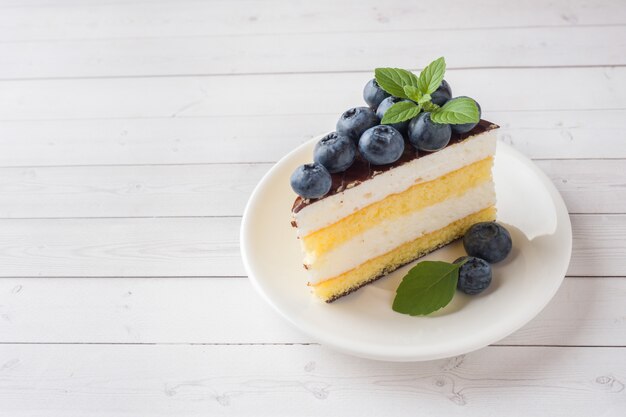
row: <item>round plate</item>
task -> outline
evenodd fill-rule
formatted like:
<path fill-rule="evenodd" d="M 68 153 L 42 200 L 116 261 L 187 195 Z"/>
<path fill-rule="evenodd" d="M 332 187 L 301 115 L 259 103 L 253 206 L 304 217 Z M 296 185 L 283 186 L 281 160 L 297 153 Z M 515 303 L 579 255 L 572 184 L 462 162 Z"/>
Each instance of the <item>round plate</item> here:
<path fill-rule="evenodd" d="M 302 255 L 295 231 L 290 225 L 292 204 L 296 196 L 290 188 L 289 177 L 297 166 L 310 161 L 313 147 L 319 138 L 315 138 L 288 154 L 269 171 L 254 190 L 244 213 L 241 229 L 241 249 L 245 267 L 254 286 L 271 305 L 289 321 L 316 340 L 343 352 L 366 358 L 395 361 L 411 361 L 430 360 L 463 354 L 496 342 L 518 329 L 537 315 L 555 294 L 565 276 L 571 253 L 571 225 L 565 204 L 550 180 L 528 159 L 505 143 L 498 142 L 493 174 L 496 185 L 498 221 L 505 225 L 512 235 L 513 251 L 506 260 L 494 266 L 492 285 L 479 296 L 467 296 L 457 291 L 451 303 L 443 309 L 424 317 L 412 317 L 394 312 L 391 307 L 397 286 L 414 262 L 363 288 L 330 304 L 318 300 L 306 285 L 307 279 L 302 264 Z M 457 241 L 420 259 L 452 261 L 465 254 L 461 243 Z"/>

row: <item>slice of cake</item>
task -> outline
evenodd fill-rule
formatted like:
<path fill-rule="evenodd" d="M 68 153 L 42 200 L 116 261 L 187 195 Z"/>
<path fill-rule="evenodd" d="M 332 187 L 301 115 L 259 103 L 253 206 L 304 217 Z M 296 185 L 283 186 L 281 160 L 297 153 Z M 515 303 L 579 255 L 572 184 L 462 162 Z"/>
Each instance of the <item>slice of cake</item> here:
<path fill-rule="evenodd" d="M 377 69 L 377 77 L 366 85 L 364 96 L 369 106 L 351 109 L 343 114 L 337 125 L 337 130 L 323 138 L 315 148 L 314 163 L 301 166 L 292 174 L 291 185 L 298 194 L 292 209 L 292 225 L 296 228 L 304 254 L 304 265 L 308 274 L 308 284 L 323 301 L 331 302 L 418 258 L 459 238 L 475 223 L 495 220 L 495 190 L 491 171 L 496 147 L 495 124 L 479 119 L 480 108 L 474 100 L 464 97 L 452 99 L 449 85 L 440 77 L 432 87 L 423 87 L 420 97 L 427 93 L 432 99 L 420 102 L 418 95 L 403 97 L 399 90 L 380 77 Z M 418 79 L 404 74 L 405 81 L 419 87 Z"/>

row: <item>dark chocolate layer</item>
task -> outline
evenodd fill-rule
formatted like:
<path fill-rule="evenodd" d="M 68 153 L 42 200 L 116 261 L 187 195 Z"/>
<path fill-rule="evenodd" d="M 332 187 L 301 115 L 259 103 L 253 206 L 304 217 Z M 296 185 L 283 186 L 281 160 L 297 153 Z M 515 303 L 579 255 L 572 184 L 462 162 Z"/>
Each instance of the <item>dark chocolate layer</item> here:
<path fill-rule="evenodd" d="M 395 163 L 384 165 L 373 165 L 366 161 L 359 155 L 351 167 L 343 172 L 332 174 L 332 185 L 330 191 L 323 197 L 319 199 L 304 199 L 301 197 L 297 197 L 293 205 L 292 211 L 296 213 L 305 207 L 318 201 L 343 191 L 348 188 L 354 187 L 378 174 L 397 167 L 411 161 L 428 155 L 432 153 L 423 151 L 417 152 L 413 146 L 405 139 L 405 149 L 403 154 Z M 457 134 L 453 133 L 448 146 L 458 143 L 471 136 L 474 136 L 500 127 L 486 120 L 480 120 L 476 127 L 464 134 Z"/>

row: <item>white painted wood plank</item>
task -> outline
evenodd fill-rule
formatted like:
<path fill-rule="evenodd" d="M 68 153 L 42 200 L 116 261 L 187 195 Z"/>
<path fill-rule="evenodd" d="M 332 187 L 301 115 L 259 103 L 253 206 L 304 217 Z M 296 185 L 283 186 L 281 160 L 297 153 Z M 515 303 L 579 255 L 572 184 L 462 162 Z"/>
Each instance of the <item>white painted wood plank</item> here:
<path fill-rule="evenodd" d="M 240 218 L 212 218 L 162 218 L 58 219 L 0 220 L 0 277 L 43 276 L 72 277 L 95 276 L 245 276 L 239 253 L 238 240 Z M 571 215 L 574 232 L 573 254 L 568 274 L 576 276 L 623 276 L 626 269 L 626 215 Z"/>
<path fill-rule="evenodd" d="M 549 176 L 563 197 L 570 213 L 626 213 L 626 160 L 542 160 L 535 163 Z"/>
<path fill-rule="evenodd" d="M 244 270 L 240 258 L 238 241 L 240 218 L 221 218 L 85 219 L 39 220 L 0 220 L 0 261 L 1 267 L 0 276 L 190 276 L 243 276 Z"/>
<path fill-rule="evenodd" d="M 114 166 L 95 166 L 24 168 L 0 168 L 0 218 L 124 217 L 183 216 L 240 216 L 254 187 L 271 166 L 270 164 L 212 164 L 206 165 Z M 562 194 L 571 213 L 626 213 L 626 160 L 543 160 L 536 162 L 553 181 Z"/>
<path fill-rule="evenodd" d="M 549 410 L 559 410 L 550 414 L 577 417 L 599 415 L 610 417 L 622 416 L 626 403 L 624 387 L 626 357 L 622 348 L 547 348 L 491 347 L 461 357 L 422 363 L 389 363 L 363 360 L 335 353 L 318 346 L 113 346 L 74 345 L 70 346 L 31 345 L 27 346 L 0 345 L 0 361 L 3 365 L 3 376 L 0 382 L 0 399 L 4 412 L 12 416 L 41 416 L 45 415 L 86 416 L 118 415 L 193 416 L 199 415 L 314 416 L 334 414 L 348 416 L 410 415 L 417 410 L 426 415 L 467 416 L 517 416 L 540 415 Z"/>
<path fill-rule="evenodd" d="M 626 216 L 622 215 L 571 215 L 573 231 L 573 253 L 568 271 L 568 275 L 591 276 L 621 276 L 626 269 L 626 229 Z M 619 253 L 619 260 L 614 256 Z"/>
<path fill-rule="evenodd" d="M 413 68 L 425 65 L 444 51 L 449 68 L 577 66 L 582 65 L 626 65 L 626 24 L 622 26 L 499 29 L 437 30 L 419 30 L 395 32 L 329 33 L 195 37 L 191 38 L 147 38 L 62 41 L 0 42 L 0 79 L 148 76 L 271 73 L 350 71 L 369 71 L 377 67 L 392 66 L 404 68 Z M 476 48 L 487 39 L 498 39 L 496 43 Z M 407 38 L 412 46 L 407 49 Z"/>
<path fill-rule="evenodd" d="M 329 114 L 246 116 L 244 124 L 236 117 L 190 117 L 135 119 L 111 119 L 0 121 L 0 165 L 4 167 L 19 166 L 145 164 L 165 164 L 251 162 L 275 162 L 306 140 L 334 129 L 338 114 Z M 489 111 L 485 116 L 501 125 L 498 137 L 532 158 L 626 158 L 626 109 L 622 110 L 520 111 Z M 500 104 L 502 109 L 509 102 L 503 100 Z"/>
<path fill-rule="evenodd" d="M 0 218 L 104 217 L 200 216 L 225 216 L 242 215 L 246 202 L 255 186 L 271 165 L 267 164 L 214 164 L 210 165 L 63 167 L 55 168 L 0 168 Z"/>
<path fill-rule="evenodd" d="M 5 278 L 0 281 L 0 343 L 202 343 L 206 344 L 275 343 L 311 343 L 315 341 L 298 331 L 275 313 L 254 290 L 246 278 L 160 278 L 103 278 L 99 279 L 67 278 Z M 517 332 L 496 344 L 501 345 L 545 345 L 626 346 L 626 319 L 622 303 L 626 295 L 626 278 L 567 278 L 558 293 L 542 313 Z M 253 316 L 255 325 L 249 325 Z"/>
<path fill-rule="evenodd" d="M 362 87 L 373 75 L 369 73 L 298 74 L 234 76 L 61 80 L 0 82 L 0 120 L 37 120 L 166 117 L 195 116 L 240 116 L 232 123 L 243 123 L 248 115 L 265 115 L 340 114 L 348 108 L 362 104 Z M 481 104 L 488 119 L 491 111 L 533 111 L 611 109 L 623 109 L 626 101 L 626 67 L 611 68 L 487 69 L 449 71 L 447 77 L 456 95 L 473 95 Z M 579 93 L 578 85 L 594 85 L 584 94 Z M 252 92 L 243 99 L 240 92 Z M 539 79 L 542 87 L 536 88 Z M 95 122 L 92 129 L 98 129 Z"/>
<path fill-rule="evenodd" d="M 0 5 L 0 32 L 4 41 L 95 39 L 138 37 L 166 37 L 319 32 L 358 32 L 367 31 L 384 32 L 414 30 L 418 21 L 421 29 L 443 29 L 536 26 L 571 26 L 601 24 L 622 24 L 626 22 L 626 12 L 620 0 L 602 0 L 591 2 L 583 0 L 555 0 L 548 3 L 541 0 L 530 0 L 523 2 L 509 2 L 504 10 L 499 0 L 486 0 L 464 7 L 467 3 L 457 0 L 442 0 L 428 5 L 397 0 L 388 0 L 383 4 L 375 0 L 345 1 L 319 0 L 314 2 L 301 0 L 293 1 L 167 1 L 151 2 L 137 1 L 115 2 L 51 2 L 52 7 L 27 7 L 24 0 L 14 1 L 13 7 L 7 7 L 11 2 L 5 0 Z"/>

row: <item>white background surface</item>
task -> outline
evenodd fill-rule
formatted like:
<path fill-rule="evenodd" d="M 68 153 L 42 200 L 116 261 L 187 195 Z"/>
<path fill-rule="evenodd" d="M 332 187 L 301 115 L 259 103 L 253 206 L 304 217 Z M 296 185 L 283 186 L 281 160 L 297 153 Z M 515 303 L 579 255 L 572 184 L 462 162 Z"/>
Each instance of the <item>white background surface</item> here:
<path fill-rule="evenodd" d="M 626 407 L 626 5 L 622 0 L 486 1 L 224 1 L 0 0 L 0 277 L 0 416 L 354 415 L 523 416 L 624 416 Z M 342 111 L 361 102 L 360 91 L 376 65 L 416 68 L 442 54 L 450 66 L 447 77 L 455 93 L 476 96 L 487 118 L 501 124 L 500 138 L 536 160 L 562 193 L 570 211 L 574 234 L 574 252 L 567 278 L 553 301 L 535 320 L 505 340 L 477 352 L 447 360 L 409 364 L 375 362 L 345 356 L 311 342 L 265 305 L 246 280 L 239 255 L 238 230 L 243 207 L 254 185 L 278 158 L 304 141 L 331 128 Z"/>

